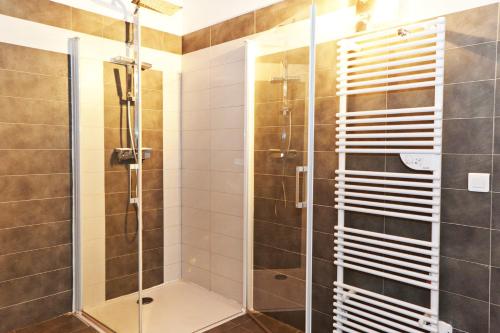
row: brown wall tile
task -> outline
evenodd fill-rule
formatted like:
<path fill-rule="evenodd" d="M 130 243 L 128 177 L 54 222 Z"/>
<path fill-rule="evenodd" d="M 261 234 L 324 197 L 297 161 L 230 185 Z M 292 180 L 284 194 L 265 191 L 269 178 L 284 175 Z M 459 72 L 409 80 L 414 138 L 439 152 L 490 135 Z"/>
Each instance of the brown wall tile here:
<path fill-rule="evenodd" d="M 52 76 L 60 76 L 69 77 L 69 68 L 68 64 L 69 60 L 67 55 L 61 53 L 53 52 L 5 43 L 0 43 L 0 68 L 4 69 L 41 74 Z"/>
<path fill-rule="evenodd" d="M 69 128 L 65 126 L 35 125 L 17 124 L 12 124 L 0 123 L 0 136 L 3 140 L 0 140 L 0 149 L 69 149 L 70 143 Z"/>
<path fill-rule="evenodd" d="M 12 176 L 4 176 L 0 177 L 0 187 L 2 190 L 0 193 L 0 202 L 5 202 L 23 200 L 41 199 L 57 197 L 66 197 L 71 196 L 71 174 L 50 174 L 48 175 L 34 175 Z"/>
<path fill-rule="evenodd" d="M 0 308 L 20 303 L 66 291 L 71 290 L 72 286 L 72 271 L 71 267 L 66 268 L 49 272 L 25 277 L 0 283 Z"/>
<path fill-rule="evenodd" d="M 60 198 L 36 200 L 8 202 L 0 203 L 0 229 L 17 227 L 21 226 L 68 220 L 71 218 L 71 198 L 67 197 L 65 198 Z"/>
<path fill-rule="evenodd" d="M 0 95 L 15 97 L 21 97 L 35 99 L 51 100 L 56 101 L 69 102 L 69 88 L 68 79 L 64 77 L 53 77 L 20 72 L 16 72 L 8 70 L 0 70 Z"/>
<path fill-rule="evenodd" d="M 305 0 L 288 0 L 257 10 L 255 14 L 256 32 L 262 32 L 270 29 L 282 24 L 286 24 L 294 22 L 294 21 L 306 19 L 309 15 L 309 7 L 312 2 Z"/>
<path fill-rule="evenodd" d="M 143 112 L 143 129 L 150 129 L 161 130 L 163 127 L 163 111 L 159 110 L 150 110 L 144 109 Z"/>
<path fill-rule="evenodd" d="M 162 150 L 163 146 L 163 144 L 162 131 L 158 130 L 145 130 L 144 128 L 143 133 L 143 138 L 144 146 L 147 147 L 153 148 L 153 153 L 157 150 Z"/>
<path fill-rule="evenodd" d="M 131 41 L 133 37 L 132 24 L 130 23 L 108 17 L 103 17 L 103 37 L 106 38 L 122 42 Z"/>
<path fill-rule="evenodd" d="M 10 332 L 12 329 L 25 327 L 34 323 L 38 323 L 72 311 L 72 291 L 67 291 L 43 298 L 20 304 L 10 307 L 0 309 L 0 318 L 3 318 L 0 322 L 0 332 Z"/>
<path fill-rule="evenodd" d="M 210 47 L 210 38 L 211 31 L 210 33 L 211 28 L 209 27 L 184 35 L 182 38 L 182 53 L 184 54 L 192 52 L 209 47 Z"/>
<path fill-rule="evenodd" d="M 0 266 L 3 270 L 0 270 L 0 281 L 4 281 L 59 269 L 66 267 L 70 267 L 72 264 L 72 248 L 71 244 L 66 244 L 37 250 L 36 250 L 5 255 L 0 256 Z"/>
<path fill-rule="evenodd" d="M 2 112 L 0 112 L 0 122 L 11 123 L 26 123 L 35 124 L 58 125 L 62 125 L 69 126 L 70 122 L 70 107 L 69 103 L 60 101 L 36 100 L 3 96 L 0 96 L 0 105 L 2 105 Z"/>
<path fill-rule="evenodd" d="M 100 37 L 104 36 L 103 35 L 103 16 L 101 15 L 86 11 L 75 8 L 72 8 L 72 23 L 71 28 L 72 30 Z"/>
<path fill-rule="evenodd" d="M 211 31 L 211 45 L 217 45 L 229 41 L 248 36 L 255 33 L 255 24 L 254 11 L 234 18 L 212 26 Z"/>
<path fill-rule="evenodd" d="M 183 37 L 172 34 L 163 32 L 163 36 L 164 42 L 166 46 L 165 51 L 170 52 L 176 54 L 182 54 L 182 38 Z"/>
<path fill-rule="evenodd" d="M 163 92 L 160 90 L 153 90 L 145 89 L 143 88 L 142 92 L 143 94 L 142 99 L 143 97 L 142 106 L 145 109 L 159 110 L 163 110 Z"/>
<path fill-rule="evenodd" d="M 0 241 L 0 319 L 0 332 L 4 332 L 56 316 L 71 310 L 72 269 L 71 246 L 71 219 L 70 114 L 68 84 L 68 55 L 0 43 L 0 102 L 2 106 L 0 113 L 0 132 L 3 161 L 0 167 Z M 0 12 L 26 19 L 48 24 L 56 24 L 66 28 L 64 9 L 70 8 L 48 1 L 0 1 Z M 67 19 L 71 20 L 70 10 Z"/>
<path fill-rule="evenodd" d="M 66 29 L 71 29 L 71 7 L 48 0 L 31 0 L 27 1 L 5 0 L 0 0 L 0 12 L 1 14 L 15 17 Z"/>
<path fill-rule="evenodd" d="M 157 90 L 162 91 L 163 89 L 163 72 L 156 70 L 147 70 L 142 73 L 142 86 L 144 89 L 153 90 Z"/>
<path fill-rule="evenodd" d="M 172 34 L 149 28 L 143 26 L 142 31 L 142 46 L 150 48 L 157 49 L 173 53 L 180 54 L 182 51 L 182 38 L 178 36 Z"/>
<path fill-rule="evenodd" d="M 0 176 L 9 175 L 43 174 L 58 173 L 71 173 L 71 150 L 7 150 L 2 153 L 3 163 L 0 163 Z"/>
<path fill-rule="evenodd" d="M 71 243 L 71 225 L 70 221 L 62 221 L 64 222 L 49 223 L 41 225 L 31 226 L 0 230 L 0 255 L 12 254 L 18 252 L 38 249 Z"/>

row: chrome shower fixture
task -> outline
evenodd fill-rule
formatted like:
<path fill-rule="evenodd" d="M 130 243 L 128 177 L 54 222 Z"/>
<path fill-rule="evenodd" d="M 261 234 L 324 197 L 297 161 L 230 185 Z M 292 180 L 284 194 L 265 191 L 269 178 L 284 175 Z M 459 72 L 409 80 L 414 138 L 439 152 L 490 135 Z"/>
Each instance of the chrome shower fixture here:
<path fill-rule="evenodd" d="M 114 151 L 119 162 L 135 162 L 135 157 L 137 156 L 137 152 L 135 151 L 131 148 L 115 148 Z M 142 155 L 142 159 L 145 160 L 150 159 L 152 155 L 153 149 L 144 147 L 142 149 L 143 154 Z"/>
<path fill-rule="evenodd" d="M 118 56 L 113 58 L 110 61 L 116 64 L 127 66 L 130 65 L 135 65 L 135 63 L 134 59 L 127 57 L 122 56 Z"/>
<path fill-rule="evenodd" d="M 270 82 L 273 83 L 281 83 L 285 81 L 298 81 L 302 79 L 298 76 L 289 76 L 287 77 L 273 77 Z"/>
<path fill-rule="evenodd" d="M 139 7 L 141 7 L 166 15 L 173 15 L 179 11 L 182 7 L 165 0 L 132 0 L 132 3 Z"/>
<path fill-rule="evenodd" d="M 136 63 L 133 58 L 126 57 L 122 56 L 118 56 L 113 58 L 110 61 L 116 64 L 127 66 L 134 66 L 137 64 Z M 141 69 L 144 70 L 148 70 L 152 68 L 152 64 L 151 63 L 143 62 L 141 64 Z"/>

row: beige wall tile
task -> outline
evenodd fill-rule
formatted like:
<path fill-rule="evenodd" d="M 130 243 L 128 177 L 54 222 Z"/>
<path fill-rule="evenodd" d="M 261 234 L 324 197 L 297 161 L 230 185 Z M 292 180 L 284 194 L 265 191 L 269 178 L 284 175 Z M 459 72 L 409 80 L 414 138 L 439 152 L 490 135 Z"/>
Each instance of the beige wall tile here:
<path fill-rule="evenodd" d="M 210 211 L 206 210 L 197 209 L 188 207 L 182 207 L 182 226 L 197 228 L 206 231 L 210 231 L 211 226 L 211 222 L 210 217 L 211 219 Z"/>
<path fill-rule="evenodd" d="M 210 110 L 210 125 L 211 129 L 215 130 L 224 129 L 243 129 L 245 120 L 244 110 L 243 106 L 237 106 L 239 107 L 234 107 L 214 109 Z"/>
<path fill-rule="evenodd" d="M 210 207 L 213 212 L 223 213 L 236 216 L 242 216 L 243 212 L 243 199 L 242 195 L 236 195 L 223 193 L 213 192 L 211 194 Z"/>
<path fill-rule="evenodd" d="M 205 68 L 205 69 L 196 70 L 187 72 L 183 74 L 182 86 L 183 92 L 190 92 L 209 89 L 210 83 L 210 73 L 209 69 Z"/>
<path fill-rule="evenodd" d="M 219 151 L 210 151 L 210 169 L 220 171 L 243 172 L 244 160 L 244 156 L 243 151 Z"/>
<path fill-rule="evenodd" d="M 186 207 L 208 210 L 210 207 L 210 192 L 201 190 L 190 189 L 182 188 L 182 205 Z"/>
<path fill-rule="evenodd" d="M 243 284 L 226 278 L 216 274 L 211 274 L 211 287 L 213 291 L 238 302 L 241 303 L 243 298 Z"/>
<path fill-rule="evenodd" d="M 232 85 L 217 87 L 210 89 L 210 108 L 219 108 L 236 106 L 240 106 L 244 105 L 244 94 L 245 90 L 244 88 L 244 84 L 240 83 Z"/>
<path fill-rule="evenodd" d="M 231 85 L 244 82 L 245 74 L 245 63 L 242 61 L 235 62 L 211 67 L 209 76 L 210 82 L 210 87 L 215 87 L 222 86 Z"/>
<path fill-rule="evenodd" d="M 210 167 L 210 152 L 206 150 L 183 150 L 182 155 L 182 168 L 192 170 L 208 170 Z"/>
<path fill-rule="evenodd" d="M 243 150 L 244 146 L 244 142 L 243 131 L 242 129 L 220 129 L 211 131 L 211 150 L 233 150 L 237 151 L 239 150 Z"/>
<path fill-rule="evenodd" d="M 231 258 L 214 254 L 211 258 L 211 272 L 218 275 L 222 276 L 237 282 L 243 282 L 243 268 L 241 260 L 236 260 Z"/>
<path fill-rule="evenodd" d="M 199 249 L 184 243 L 182 245 L 182 259 L 183 263 L 208 271 L 210 268 L 210 254 L 208 250 Z"/>
<path fill-rule="evenodd" d="M 211 249 L 212 253 L 218 254 L 224 256 L 225 256 L 242 261 L 243 259 L 243 240 L 240 238 L 233 238 L 228 236 L 215 233 L 210 233 L 211 241 Z"/>
<path fill-rule="evenodd" d="M 244 180 L 243 174 L 239 173 L 227 172 L 211 171 L 210 176 L 210 189 L 217 192 L 235 194 L 243 194 Z"/>
<path fill-rule="evenodd" d="M 192 170 L 186 169 L 182 171 L 182 187 L 185 188 L 202 190 L 206 190 L 206 191 L 210 190 L 210 171 L 206 170 Z"/>
<path fill-rule="evenodd" d="M 219 213 L 214 213 L 212 212 L 210 216 L 211 232 L 226 235 L 235 238 L 243 239 L 243 218 L 235 216 Z"/>
<path fill-rule="evenodd" d="M 195 131 L 182 131 L 182 143 L 183 149 L 194 150 L 205 150 L 210 149 L 210 131 L 206 130 L 199 130 Z"/>
<path fill-rule="evenodd" d="M 210 289 L 210 272 L 206 270 L 197 267 L 188 263 L 183 263 L 182 268 L 182 278 L 185 280 L 190 281 L 199 285 L 207 289 Z"/>
<path fill-rule="evenodd" d="M 201 111 L 192 111 L 194 112 L 189 111 L 183 112 L 182 119 L 182 128 L 184 131 L 197 130 L 209 130 L 211 125 L 211 112 L 207 110 L 203 110 Z"/>

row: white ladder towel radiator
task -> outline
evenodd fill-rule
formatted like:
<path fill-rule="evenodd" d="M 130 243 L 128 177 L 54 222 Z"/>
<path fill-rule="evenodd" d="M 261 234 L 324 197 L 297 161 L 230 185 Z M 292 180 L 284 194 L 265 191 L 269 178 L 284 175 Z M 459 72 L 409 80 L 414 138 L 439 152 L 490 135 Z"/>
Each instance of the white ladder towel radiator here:
<path fill-rule="evenodd" d="M 334 331 L 352 333 L 451 332 L 451 326 L 439 321 L 439 267 L 441 183 L 442 127 L 445 26 L 445 19 L 441 18 L 355 36 L 338 41 L 337 93 L 340 102 L 337 125 L 336 145 L 339 156 L 339 167 L 336 173 L 336 207 L 338 211 L 338 225 L 335 229 L 335 263 L 337 267 L 334 302 Z M 347 211 L 426 222 L 432 225 L 431 241 L 426 241 L 345 227 L 345 215 Z M 348 96 L 355 95 L 434 87 L 434 106 L 348 112 Z M 423 307 L 344 283 L 344 268 L 430 290 L 430 308 Z M 378 172 L 346 169 L 346 154 L 399 154 L 404 164 L 418 172 L 412 173 Z"/>

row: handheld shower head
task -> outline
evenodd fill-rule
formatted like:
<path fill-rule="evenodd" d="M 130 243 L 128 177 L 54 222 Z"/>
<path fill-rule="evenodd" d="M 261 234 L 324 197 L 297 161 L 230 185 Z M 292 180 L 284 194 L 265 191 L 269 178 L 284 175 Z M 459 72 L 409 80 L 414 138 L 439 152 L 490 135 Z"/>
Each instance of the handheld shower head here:
<path fill-rule="evenodd" d="M 152 10 L 165 15 L 173 15 L 182 8 L 183 7 L 181 7 L 166 0 L 132 0 L 132 3 L 138 6 L 139 7 L 141 7 Z"/>

